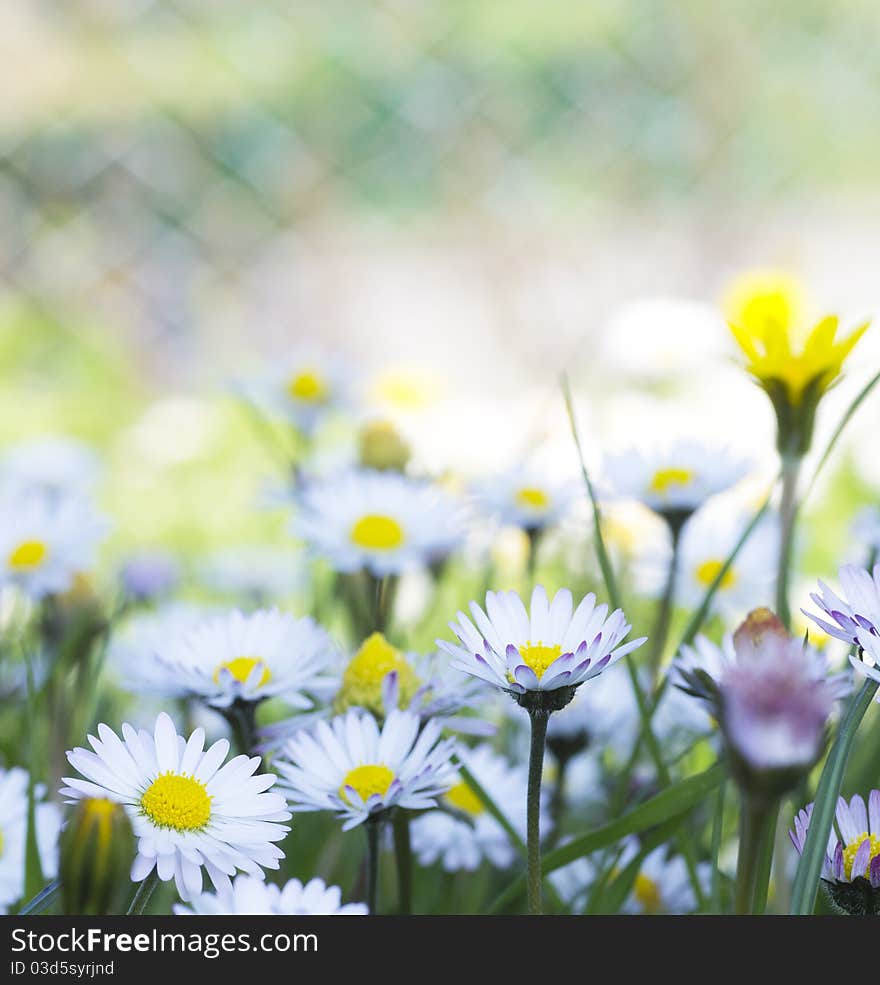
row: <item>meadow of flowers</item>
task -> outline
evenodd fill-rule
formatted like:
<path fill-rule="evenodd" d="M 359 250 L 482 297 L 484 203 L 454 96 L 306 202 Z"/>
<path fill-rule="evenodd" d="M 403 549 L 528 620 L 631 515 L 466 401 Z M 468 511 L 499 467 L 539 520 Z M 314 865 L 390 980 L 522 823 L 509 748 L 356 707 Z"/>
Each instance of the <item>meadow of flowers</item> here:
<path fill-rule="evenodd" d="M 0 909 L 19 914 L 562 914 L 880 913 L 880 766 L 876 701 L 880 672 L 880 512 L 862 511 L 823 581 L 801 578 L 806 502 L 836 468 L 836 444 L 856 417 L 870 414 L 875 375 L 857 390 L 847 377 L 868 326 L 809 311 L 791 278 L 770 272 L 744 276 L 722 301 L 732 352 L 772 408 L 776 433 L 750 433 L 745 452 L 685 430 L 644 442 L 635 415 L 629 445 L 609 444 L 583 424 L 591 395 L 563 376 L 555 393 L 568 423 L 569 473 L 558 478 L 529 455 L 478 476 L 427 467 L 404 420 L 368 404 L 357 364 L 315 343 L 232 383 L 221 399 L 232 399 L 279 466 L 255 508 L 282 513 L 290 542 L 248 545 L 192 559 L 155 549 L 108 562 L 104 543 L 119 520 L 99 505 L 103 463 L 93 448 L 59 435 L 10 444 L 0 456 Z M 219 483 L 205 512 L 224 499 Z"/>

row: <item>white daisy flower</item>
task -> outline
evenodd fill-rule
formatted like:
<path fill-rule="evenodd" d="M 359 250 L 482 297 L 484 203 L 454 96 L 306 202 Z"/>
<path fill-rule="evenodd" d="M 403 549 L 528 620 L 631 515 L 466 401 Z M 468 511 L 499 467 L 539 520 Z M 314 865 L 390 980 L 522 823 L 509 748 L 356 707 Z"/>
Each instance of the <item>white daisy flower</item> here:
<path fill-rule="evenodd" d="M 553 525 L 562 519 L 577 494 L 577 487 L 571 483 L 548 482 L 544 474 L 534 469 L 516 468 L 476 485 L 475 492 L 477 500 L 504 525 L 517 527 L 528 532 L 540 530 Z"/>
<path fill-rule="evenodd" d="M 635 880 L 632 890 L 623 907 L 623 912 L 634 914 L 691 914 L 697 907 L 697 902 L 684 859 L 678 855 L 669 856 L 667 846 L 660 846 L 648 854 L 643 861 Z M 627 839 L 624 849 L 617 863 L 617 868 L 622 870 L 636 858 L 639 848 L 637 839 Z M 696 865 L 697 878 L 704 893 L 708 893 L 711 875 L 711 865 L 701 862 Z"/>
<path fill-rule="evenodd" d="M 438 639 L 438 646 L 454 658 L 453 667 L 514 695 L 576 687 L 601 673 L 610 665 L 642 644 L 646 638 L 622 643 L 632 627 L 625 621 L 624 612 L 618 609 L 609 616 L 607 604 L 596 606 L 596 596 L 590 592 L 573 612 L 572 592 L 561 589 L 550 603 L 543 586 L 536 586 L 532 594 L 529 612 L 516 592 L 487 592 L 485 613 L 474 601 L 469 606 L 474 623 L 462 612 L 458 612 L 458 621 L 449 625 L 459 641 L 459 646 Z"/>
<path fill-rule="evenodd" d="M 700 511 L 685 525 L 682 534 L 675 595 L 677 604 L 686 609 L 694 609 L 701 604 L 706 592 L 715 580 L 751 518 L 740 513 L 712 509 Z M 778 549 L 778 528 L 775 518 L 768 518 L 758 524 L 723 577 L 713 597 L 710 610 L 731 619 L 741 618 L 746 611 L 764 603 L 771 597 L 775 578 Z M 657 580 L 658 587 L 666 573 Z"/>
<path fill-rule="evenodd" d="M 25 496 L 9 495 L 0 504 L 0 584 L 14 585 L 31 599 L 40 599 L 49 594 L 63 593 L 70 588 L 76 575 L 88 570 L 94 562 L 97 548 L 107 532 L 107 526 L 87 500 L 74 496 L 53 499 L 45 495 L 34 494 Z"/>
<path fill-rule="evenodd" d="M 429 721 L 420 732 L 420 718 L 413 713 L 395 709 L 390 712 L 381 730 L 371 714 L 353 709 L 329 722 L 319 721 L 313 730 L 301 730 L 286 743 L 274 765 L 282 776 L 282 785 L 293 811 L 333 811 L 345 820 L 342 830 L 347 830 L 365 821 L 372 814 L 397 806 L 419 810 L 435 806 L 438 797 L 454 785 L 457 775 L 451 763 L 456 740 L 440 739 L 441 727 L 437 721 Z"/>
<path fill-rule="evenodd" d="M 299 499 L 300 514 L 293 521 L 293 530 L 306 541 L 312 553 L 327 560 L 335 570 L 347 573 L 367 569 L 378 577 L 399 573 L 409 568 L 432 565 L 443 560 L 461 544 L 464 536 L 464 526 L 460 507 L 453 497 L 434 484 L 405 477 L 397 473 L 363 470 L 346 472 L 336 477 L 307 483 Z"/>
<path fill-rule="evenodd" d="M 29 777 L 25 770 L 15 767 L 8 770 L 0 770 L 0 913 L 8 912 L 9 907 L 21 901 L 25 890 L 25 866 Z M 58 863 L 58 838 L 62 822 L 61 813 L 55 804 L 48 803 L 36 803 L 36 834 L 42 872 L 45 879 L 55 879 Z M 44 791 L 39 786 L 36 792 L 40 800 Z"/>
<path fill-rule="evenodd" d="M 242 388 L 247 396 L 258 406 L 289 421 L 307 435 L 311 435 L 331 412 L 347 408 L 352 402 L 351 370 L 338 356 L 310 347 L 301 349 L 278 361 L 259 378 L 248 382 Z"/>
<path fill-rule="evenodd" d="M 487 812 L 483 804 L 466 781 L 461 780 L 440 797 L 441 810 L 432 810 L 420 815 L 412 822 L 411 831 L 413 849 L 422 865 L 431 865 L 439 860 L 446 871 L 476 870 L 484 859 L 499 868 L 508 868 L 518 855 L 506 832 L 494 817 Z M 487 791 L 501 811 L 524 839 L 526 832 L 525 804 L 527 779 L 524 768 L 514 767 L 485 744 L 474 749 L 459 749 L 458 756 L 480 785 Z"/>
<path fill-rule="evenodd" d="M 748 470 L 747 464 L 727 450 L 693 440 L 682 440 L 666 445 L 640 451 L 630 450 L 609 457 L 605 464 L 605 484 L 614 497 L 637 500 L 661 515 L 681 517 L 689 515 L 698 509 L 711 497 L 733 486 L 745 476 Z"/>
<path fill-rule="evenodd" d="M 92 491 L 100 472 L 100 461 L 94 449 L 80 441 L 65 437 L 44 437 L 14 444 L 7 447 L 0 458 L 0 481 L 5 486 L 23 493 L 48 495 L 50 498 L 75 494 L 86 495 Z"/>
<path fill-rule="evenodd" d="M 98 737 L 88 736 L 93 751 L 78 747 L 66 754 L 71 764 L 84 778 L 65 778 L 61 793 L 74 802 L 85 797 L 105 798 L 125 805 L 139 846 L 131 871 L 132 880 L 139 883 L 155 869 L 162 882 L 174 879 L 180 897 L 186 901 L 202 891 L 202 866 L 219 892 L 230 892 L 230 877 L 239 869 L 261 878 L 263 868 L 277 868 L 284 853 L 275 843 L 286 837 L 290 815 L 281 792 L 267 792 L 277 779 L 273 774 L 256 774 L 262 760 L 258 757 L 237 756 L 225 763 L 230 743 L 223 738 L 204 750 L 205 732 L 197 728 L 187 740 L 178 734 L 170 717 L 163 712 L 157 717 L 153 733 L 123 724 L 121 740 L 106 724 L 98 725 Z"/>
<path fill-rule="evenodd" d="M 334 685 L 326 670 L 338 658 L 335 645 L 325 630 L 309 617 L 298 618 L 273 608 L 245 614 L 237 610 L 206 618 L 183 635 L 167 639 L 152 657 L 159 667 L 153 677 L 165 675 L 170 684 L 181 694 L 197 696 L 215 708 L 227 708 L 237 701 L 256 702 L 272 697 L 279 697 L 292 707 L 304 709 L 313 706 L 310 694 L 323 693 Z"/>
<path fill-rule="evenodd" d="M 877 914 L 880 909 L 880 789 L 870 791 L 867 807 L 863 798 L 856 793 L 848 803 L 842 796 L 838 798 L 835 817 L 836 823 L 830 832 L 821 875 L 834 901 L 850 912 Z M 789 831 L 789 836 L 799 856 L 803 853 L 814 805 L 810 804 L 796 814 L 793 831 Z"/>
<path fill-rule="evenodd" d="M 180 685 L 157 656 L 166 649 L 171 641 L 183 637 L 212 614 L 210 609 L 189 603 L 172 601 L 153 609 L 137 611 L 119 624 L 114 625 L 107 652 L 107 665 L 120 686 L 126 690 L 180 697 L 182 693 Z"/>
<path fill-rule="evenodd" d="M 880 683 L 880 564 L 876 564 L 871 572 L 854 565 L 844 565 L 838 570 L 843 595 L 839 597 L 825 582 L 819 581 L 819 593 L 811 593 L 811 600 L 820 608 L 827 620 L 803 610 L 820 628 L 833 637 L 858 648 L 858 654 L 849 656 L 851 664 L 861 673 Z M 880 703 L 880 691 L 876 699 Z"/>
<path fill-rule="evenodd" d="M 337 886 L 327 886 L 321 878 L 314 878 L 305 884 L 294 878 L 281 887 L 241 873 L 232 882 L 231 892 L 221 894 L 208 892 L 197 895 L 190 901 L 190 905 L 175 904 L 173 908 L 175 915 L 288 915 L 293 916 L 316 915 L 367 915 L 368 909 L 364 903 L 342 903 L 342 890 Z"/>

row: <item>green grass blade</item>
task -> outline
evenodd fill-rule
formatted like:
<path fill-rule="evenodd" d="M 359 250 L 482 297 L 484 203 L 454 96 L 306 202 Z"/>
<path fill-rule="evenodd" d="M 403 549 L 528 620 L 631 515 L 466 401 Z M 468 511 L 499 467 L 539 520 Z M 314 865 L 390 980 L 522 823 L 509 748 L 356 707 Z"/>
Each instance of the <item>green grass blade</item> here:
<path fill-rule="evenodd" d="M 485 789 L 460 760 L 455 756 L 453 762 L 457 765 L 460 776 L 481 802 L 490 815 L 498 822 L 507 834 L 513 844 L 521 854 L 525 857 L 527 853 L 526 845 L 522 837 L 516 830 Z"/>
<path fill-rule="evenodd" d="M 822 469 L 830 457 L 836 444 L 852 417 L 880 380 L 880 372 L 877 372 L 859 392 L 848 406 L 820 458 L 812 477 L 802 498 L 801 503 L 809 496 Z"/>
<path fill-rule="evenodd" d="M 722 766 L 717 764 L 708 770 L 675 784 L 626 814 L 604 826 L 579 837 L 545 855 L 542 862 L 544 876 L 578 859 L 615 843 L 628 835 L 637 834 L 675 818 L 683 817 L 721 783 L 725 774 Z M 490 907 L 489 912 L 496 912 L 518 899 L 525 889 L 525 877 L 520 877 L 501 894 Z"/>
<path fill-rule="evenodd" d="M 585 464 L 582 446 L 576 421 L 570 387 L 567 376 L 563 375 L 561 379 L 561 386 L 572 433 L 579 459 L 581 471 L 591 504 L 596 552 L 611 609 L 621 608 L 621 599 L 613 569 L 602 532 L 601 513 L 594 487 Z"/>
<path fill-rule="evenodd" d="M 878 688 L 878 683 L 869 678 L 858 693 L 853 695 L 821 774 L 803 852 L 799 862 L 792 891 L 791 913 L 795 915 L 812 915 L 818 890 L 823 860 L 849 755 L 857 730 Z"/>

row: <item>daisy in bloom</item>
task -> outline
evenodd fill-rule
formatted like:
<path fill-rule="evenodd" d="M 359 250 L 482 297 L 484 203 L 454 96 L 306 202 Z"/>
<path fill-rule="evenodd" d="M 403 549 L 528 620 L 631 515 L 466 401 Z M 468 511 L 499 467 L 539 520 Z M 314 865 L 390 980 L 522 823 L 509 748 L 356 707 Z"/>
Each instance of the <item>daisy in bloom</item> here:
<path fill-rule="evenodd" d="M 863 798 L 856 793 L 848 803 L 842 796 L 838 798 L 835 820 L 836 828 L 832 827 L 824 860 L 821 877 L 833 901 L 848 913 L 880 915 L 880 789 L 870 791 L 867 807 Z M 789 831 L 789 836 L 798 854 L 803 853 L 814 805 L 810 804 L 796 814 L 793 831 Z"/>
<path fill-rule="evenodd" d="M 21 492 L 36 493 L 52 497 L 76 494 L 85 495 L 91 492 L 100 472 L 100 464 L 96 452 L 86 444 L 70 438 L 60 437 L 45 437 L 15 444 L 7 447 L 0 458 L 0 482 Z"/>
<path fill-rule="evenodd" d="M 880 683 L 880 565 L 875 565 L 872 573 L 855 565 L 845 565 L 838 570 L 843 596 L 839 596 L 823 582 L 819 581 L 819 593 L 811 593 L 811 598 L 827 618 L 823 618 L 804 611 L 820 628 L 833 637 L 858 648 L 858 655 L 850 655 L 850 662 L 861 673 Z"/>
<path fill-rule="evenodd" d="M 310 708 L 313 702 L 309 694 L 326 691 L 333 684 L 326 672 L 336 656 L 336 648 L 328 634 L 309 617 L 298 618 L 271 608 L 246 615 L 239 611 L 208 617 L 182 636 L 169 638 L 154 654 L 154 659 L 178 693 L 197 696 L 216 708 L 227 708 L 237 701 L 255 702 L 278 696 L 294 708 Z"/>
<path fill-rule="evenodd" d="M 394 709 L 388 715 L 381 729 L 370 713 L 353 709 L 327 723 L 321 720 L 312 730 L 300 730 L 286 744 L 274 764 L 282 777 L 282 785 L 293 811 L 332 811 L 345 819 L 343 830 L 348 830 L 395 806 L 419 810 L 434 807 L 438 797 L 455 785 L 457 775 L 451 763 L 456 740 L 440 738 L 441 725 L 431 720 L 420 731 L 420 718 L 413 713 Z"/>
<path fill-rule="evenodd" d="M 453 666 L 515 696 L 566 688 L 573 689 L 602 673 L 610 665 L 642 644 L 645 638 L 623 643 L 631 628 L 619 608 L 609 616 L 607 604 L 597 606 L 595 594 L 588 594 L 573 611 L 572 592 L 561 589 L 550 602 L 542 585 L 533 590 L 529 611 L 516 592 L 487 592 L 485 613 L 474 601 L 469 605 L 473 623 L 462 611 L 450 626 L 459 641 L 458 646 L 438 639 L 438 646 L 454 658 Z"/>
<path fill-rule="evenodd" d="M 461 780 L 440 797 L 441 810 L 428 811 L 416 818 L 412 824 L 413 849 L 422 865 L 430 865 L 439 860 L 446 871 L 475 870 L 484 859 L 500 869 L 510 866 L 517 854 L 502 826 L 486 810 L 482 802 L 465 780 Z M 525 801 L 526 777 L 524 769 L 511 766 L 488 746 L 484 745 L 471 750 L 460 749 L 458 755 L 463 763 L 523 838 L 526 833 Z"/>
<path fill-rule="evenodd" d="M 660 846 L 649 853 L 642 862 L 631 892 L 623 907 L 623 912 L 634 914 L 691 914 L 697 907 L 697 902 L 684 859 L 679 855 L 669 855 L 667 846 Z M 615 867 L 622 871 L 637 857 L 639 849 L 637 839 L 628 839 Z M 711 866 L 707 863 L 698 863 L 696 867 L 698 881 L 705 893 L 709 891 Z"/>
<path fill-rule="evenodd" d="M 490 513 L 498 517 L 501 524 L 519 528 L 527 532 L 542 530 L 558 522 L 565 514 L 576 495 L 573 485 L 547 481 L 546 475 L 536 469 L 518 468 L 497 476 L 493 479 L 482 483 L 476 488 L 476 497 Z"/>
<path fill-rule="evenodd" d="M 165 666 L 156 657 L 169 645 L 169 641 L 183 637 L 212 614 L 210 609 L 188 603 L 173 601 L 148 610 L 137 611 L 119 624 L 115 624 L 108 648 L 107 663 L 119 685 L 126 690 L 180 697 L 183 693 L 177 680 L 171 678 Z"/>
<path fill-rule="evenodd" d="M 668 446 L 636 451 L 632 450 L 610 457 L 605 466 L 608 487 L 616 497 L 637 501 L 673 522 L 680 523 L 703 505 L 710 497 L 730 488 L 744 477 L 748 469 L 746 463 L 726 450 L 695 440 L 680 440 Z"/>
<path fill-rule="evenodd" d="M 351 373 L 347 365 L 337 357 L 314 348 L 304 348 L 278 361 L 263 377 L 248 387 L 250 396 L 258 405 L 286 419 L 307 435 L 312 435 L 330 412 L 348 407 L 352 401 Z"/>
<path fill-rule="evenodd" d="M 299 499 L 299 511 L 292 528 L 308 545 L 312 553 L 327 560 L 335 570 L 349 573 L 364 569 L 379 577 L 399 573 L 409 568 L 440 563 L 461 544 L 464 536 L 464 525 L 459 505 L 453 497 L 435 484 L 408 478 L 396 473 L 363 470 L 348 472 L 336 477 L 307 483 Z"/>
<path fill-rule="evenodd" d="M 9 907 L 21 901 L 25 890 L 25 864 L 29 777 L 26 771 L 18 767 L 7 770 L 0 769 L 0 913 L 8 912 Z M 57 843 L 62 821 L 60 810 L 52 803 L 37 803 L 36 808 L 36 833 L 42 871 L 45 879 L 53 879 L 57 873 L 58 859 Z M 37 790 L 41 798 L 43 791 Z"/>
<path fill-rule="evenodd" d="M 163 712 L 157 717 L 153 733 L 123 724 L 121 740 L 106 724 L 98 725 L 98 737 L 88 736 L 93 752 L 80 747 L 66 753 L 70 763 L 84 778 L 65 778 L 61 792 L 72 803 L 87 797 L 103 798 L 126 805 L 139 846 L 131 871 L 132 881 L 141 882 L 155 870 L 162 882 L 174 879 L 180 898 L 188 900 L 202 891 L 203 866 L 219 892 L 231 892 L 230 876 L 241 870 L 262 879 L 262 868 L 277 868 L 285 853 L 275 844 L 287 836 L 289 815 L 282 793 L 268 791 L 277 778 L 272 774 L 256 774 L 261 762 L 259 757 L 238 756 L 226 762 L 230 742 L 223 738 L 204 750 L 205 734 L 199 727 L 186 739 L 178 734 L 170 717 Z"/>
<path fill-rule="evenodd" d="M 364 903 L 342 903 L 342 890 L 337 886 L 327 886 L 321 878 L 314 878 L 304 885 L 299 879 L 292 879 L 281 887 L 245 874 L 239 874 L 232 882 L 231 891 L 224 893 L 202 893 L 194 897 L 189 905 L 175 904 L 173 908 L 176 915 L 201 915 L 205 916 L 226 915 L 366 915 L 368 911 Z"/>
<path fill-rule="evenodd" d="M 39 494 L 21 495 L 9 494 L 0 505 L 0 585 L 13 584 L 30 598 L 37 600 L 49 594 L 60 594 L 72 587 L 76 576 L 92 566 L 98 546 L 107 532 L 107 526 L 87 500 L 76 496 L 68 496 L 58 499 Z"/>
<path fill-rule="evenodd" d="M 693 610 L 700 605 L 707 591 L 720 573 L 751 518 L 738 510 L 733 511 L 710 508 L 699 512 L 685 526 L 682 534 L 677 572 L 675 598 L 682 607 Z M 729 618 L 741 618 L 744 613 L 771 596 L 775 578 L 778 549 L 778 530 L 775 518 L 767 518 L 758 524 L 724 575 L 712 599 L 711 610 Z M 662 583 L 662 578 L 657 578 L 657 587 Z"/>
<path fill-rule="evenodd" d="M 453 724 L 447 719 L 478 700 L 478 685 L 463 684 L 460 675 L 450 675 L 436 655 L 424 656 L 404 652 L 392 646 L 383 634 L 378 632 L 370 635 L 357 650 L 343 671 L 341 685 L 333 701 L 333 712 L 340 714 L 353 707 L 364 708 L 382 720 L 392 708 L 410 709 L 424 719 L 442 717 L 447 726 Z"/>

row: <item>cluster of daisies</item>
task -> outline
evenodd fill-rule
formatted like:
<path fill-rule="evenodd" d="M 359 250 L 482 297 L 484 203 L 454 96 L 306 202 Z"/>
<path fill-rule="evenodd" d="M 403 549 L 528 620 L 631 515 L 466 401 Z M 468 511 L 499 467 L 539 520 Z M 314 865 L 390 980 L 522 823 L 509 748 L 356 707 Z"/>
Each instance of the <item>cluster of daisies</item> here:
<path fill-rule="evenodd" d="M 291 468 L 278 497 L 302 551 L 265 547 L 204 557 L 185 576 L 182 563 L 160 552 L 129 557 L 118 573 L 115 611 L 94 616 L 93 568 L 108 527 L 94 504 L 99 467 L 93 454 L 72 442 L 45 440 L 10 449 L 0 462 L 0 586 L 4 631 L 20 633 L 31 648 L 24 673 L 0 671 L 3 690 L 82 707 L 95 719 L 98 686 L 139 697 L 118 728 L 101 722 L 83 745 L 64 744 L 69 775 L 58 776 L 69 816 L 20 766 L 0 771 L 0 908 L 25 903 L 28 823 L 34 823 L 43 880 L 73 871 L 71 858 L 93 837 L 103 860 L 109 838 L 131 838 L 125 872 L 139 913 L 158 882 L 176 894 L 175 913 L 360 914 L 377 911 L 378 855 L 394 840 L 403 897 L 402 853 L 449 872 L 514 869 L 525 855 L 528 908 L 541 913 L 545 890 L 569 909 L 591 912 L 607 887 L 628 875 L 618 903 L 625 913 L 679 913 L 705 909 L 718 874 L 684 836 L 653 846 L 633 836 L 543 875 L 540 856 L 572 837 L 572 817 L 604 822 L 670 782 L 670 770 L 700 747 L 722 758 L 747 810 L 793 794 L 820 760 L 837 704 L 852 691 L 851 669 L 880 684 L 880 568 L 841 567 L 839 594 L 820 582 L 806 640 L 797 620 L 766 608 L 779 588 L 794 524 L 797 466 L 811 444 L 814 409 L 863 329 L 839 341 L 836 322 L 820 321 L 797 353 L 788 338 L 795 314 L 786 292 L 761 284 L 735 300 L 731 323 L 752 375 L 774 403 L 785 484 L 778 506 L 760 469 L 729 449 L 691 438 L 608 455 L 597 473 L 597 539 L 622 568 L 634 558 L 637 619 L 584 588 L 547 593 L 537 558 L 560 530 L 585 518 L 583 486 L 554 479 L 528 461 L 489 481 L 439 481 L 412 468 L 410 443 L 390 420 L 365 414 L 355 375 L 341 361 L 314 350 L 300 352 L 238 388 L 241 397 L 289 442 Z M 880 899 L 880 791 L 839 803 L 821 877 L 835 903 L 848 912 L 877 912 Z M 285 871 L 297 834 L 294 814 L 323 811 L 343 833 L 362 826 L 368 844 L 360 876 L 349 890 L 317 878 L 267 881 L 267 871 Z M 506 575 L 486 547 L 486 530 L 516 530 L 527 561 L 515 574 L 527 591 L 486 590 Z M 425 651 L 409 648 L 415 622 L 400 615 L 421 585 L 424 623 L 441 614 L 450 628 Z M 340 416 L 357 424 L 343 459 L 321 460 L 321 432 Z M 672 621 L 680 612 L 698 612 L 713 634 L 692 633 L 675 651 L 669 644 Z M 447 576 L 453 566 L 484 575 L 482 589 L 450 594 Z M 868 513 L 858 519 L 861 543 L 880 548 L 880 521 Z M 813 813 L 809 804 L 795 816 L 792 842 L 803 853 Z M 736 894 L 761 894 L 739 876 L 747 850 L 742 837 Z M 835 665 L 835 639 L 851 651 L 847 668 Z M 309 615 L 292 612 L 293 596 L 310 599 Z M 90 662 L 82 654 L 106 645 L 106 660 Z M 51 732 L 80 721 L 60 715 Z"/>

